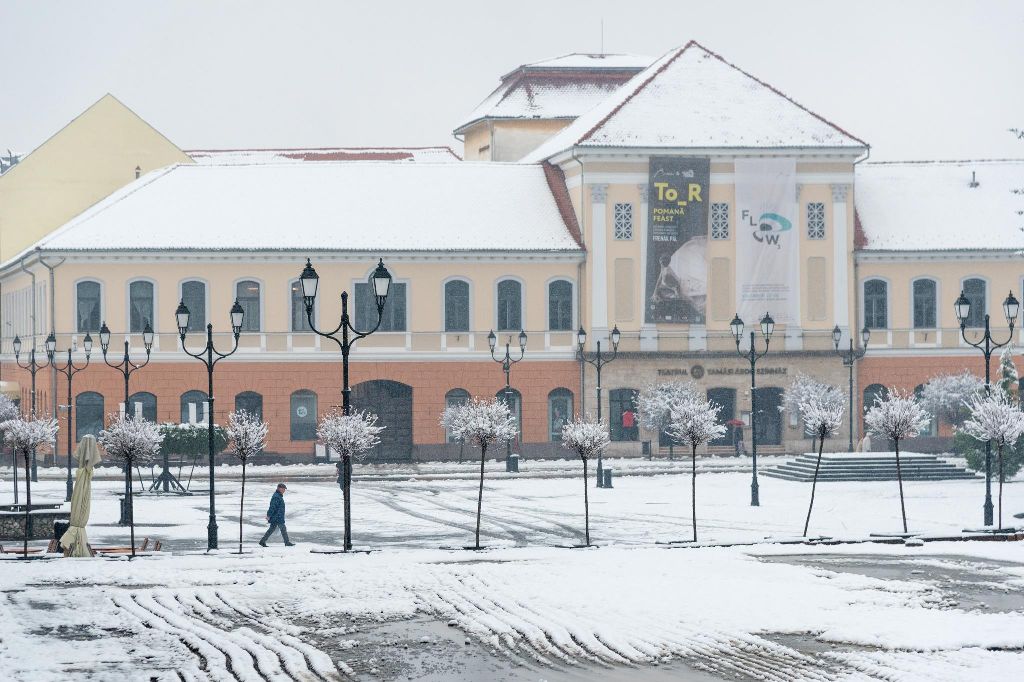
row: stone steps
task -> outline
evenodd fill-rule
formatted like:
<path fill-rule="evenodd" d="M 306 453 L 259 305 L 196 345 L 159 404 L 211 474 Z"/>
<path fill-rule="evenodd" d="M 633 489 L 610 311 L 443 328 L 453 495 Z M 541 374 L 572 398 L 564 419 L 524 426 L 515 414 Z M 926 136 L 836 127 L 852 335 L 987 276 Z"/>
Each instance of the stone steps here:
<path fill-rule="evenodd" d="M 817 481 L 897 481 L 896 459 L 894 455 L 867 454 L 863 456 L 839 455 L 823 455 Z M 930 481 L 976 479 L 977 474 L 959 466 L 942 460 L 935 456 L 909 453 L 900 457 L 900 467 L 902 479 L 908 481 Z M 813 481 L 817 455 L 805 454 L 783 464 L 763 470 L 765 476 L 787 480 L 808 482 Z"/>

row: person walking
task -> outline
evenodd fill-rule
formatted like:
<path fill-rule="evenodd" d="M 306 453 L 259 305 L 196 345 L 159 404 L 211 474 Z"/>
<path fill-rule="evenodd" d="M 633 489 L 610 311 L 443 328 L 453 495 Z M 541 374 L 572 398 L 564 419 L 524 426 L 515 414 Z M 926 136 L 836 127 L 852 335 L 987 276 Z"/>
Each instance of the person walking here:
<path fill-rule="evenodd" d="M 274 532 L 279 527 L 285 546 L 294 546 L 295 543 L 290 542 L 285 522 L 285 510 L 284 493 L 288 487 L 283 483 L 279 483 L 272 497 L 266 518 L 270 526 L 260 541 L 260 546 L 267 547 L 267 541 Z"/>

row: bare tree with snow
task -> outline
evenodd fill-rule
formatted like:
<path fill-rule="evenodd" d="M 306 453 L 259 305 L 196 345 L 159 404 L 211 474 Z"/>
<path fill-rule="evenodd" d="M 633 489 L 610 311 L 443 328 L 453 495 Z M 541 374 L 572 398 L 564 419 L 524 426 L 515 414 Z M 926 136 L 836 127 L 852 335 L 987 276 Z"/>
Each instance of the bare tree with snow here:
<path fill-rule="evenodd" d="M 815 497 L 816 486 L 823 450 L 824 440 L 838 431 L 842 424 L 846 405 L 844 396 L 838 388 L 826 385 L 826 389 L 822 391 L 809 392 L 796 404 L 796 409 L 804 426 L 805 433 L 818 443 L 817 459 L 813 478 L 811 495 L 803 535 L 807 534 Z"/>
<path fill-rule="evenodd" d="M 893 387 L 887 397 L 876 396 L 875 403 L 866 413 L 865 421 L 869 431 L 876 436 L 883 437 L 894 442 L 903 528 L 904 533 L 908 532 L 907 526 L 899 451 L 900 440 L 917 436 L 931 422 L 927 412 L 919 403 L 913 394 L 904 393 Z"/>
<path fill-rule="evenodd" d="M 475 549 L 480 549 L 480 528 L 485 465 L 487 448 L 492 444 L 500 445 L 509 442 L 519 434 L 515 419 L 504 401 L 496 398 L 492 399 L 474 398 L 463 406 L 457 414 L 459 418 L 448 426 L 453 436 L 479 447 L 481 451 L 479 487 L 475 537 Z"/>
<path fill-rule="evenodd" d="M 462 412 L 466 406 L 465 402 L 448 404 L 442 413 L 440 424 L 444 431 L 460 443 L 459 463 L 463 463 L 463 451 L 465 443 L 464 439 L 455 435 L 458 430 L 457 425 L 463 421 Z"/>
<path fill-rule="evenodd" d="M 998 528 L 1002 528 L 1003 457 L 1004 448 L 1008 445 L 1012 447 L 1024 433 L 1024 413 L 1016 403 L 1003 391 L 993 391 L 989 396 L 973 398 L 968 405 L 971 415 L 960 428 L 962 432 L 982 442 L 990 442 L 996 444 L 999 472 L 998 509 Z"/>
<path fill-rule="evenodd" d="M 640 425 L 645 429 L 659 433 L 663 432 L 667 433 L 672 422 L 672 407 L 702 394 L 691 381 L 681 382 L 677 381 L 649 385 L 640 392 L 637 401 L 637 407 Z M 675 440 L 671 439 L 669 445 L 669 454 L 672 459 Z"/>
<path fill-rule="evenodd" d="M 610 441 L 608 427 L 603 421 L 592 421 L 581 417 L 565 424 L 562 429 L 562 443 L 564 447 L 577 453 L 583 461 L 583 471 L 585 514 L 585 545 L 590 546 L 589 521 L 588 477 L 587 468 L 589 459 L 597 456 L 608 446 Z"/>
<path fill-rule="evenodd" d="M 779 410 L 792 415 L 797 415 L 804 427 L 804 431 L 813 441 L 818 437 L 813 433 L 807 430 L 801 408 L 801 404 L 813 402 L 822 405 L 838 400 L 844 405 L 846 401 L 842 393 L 837 387 L 818 380 L 799 371 L 784 393 Z"/>
<path fill-rule="evenodd" d="M 251 412 L 242 410 L 231 412 L 228 417 L 227 435 L 230 440 L 234 456 L 241 461 L 242 467 L 239 525 L 239 555 L 243 550 L 243 532 L 244 498 L 246 479 L 246 467 L 250 458 L 262 452 L 265 446 L 268 429 L 268 424 Z"/>
<path fill-rule="evenodd" d="M 344 517 L 344 551 L 351 550 L 351 499 L 352 457 L 360 458 L 380 443 L 379 435 L 386 427 L 377 425 L 378 416 L 367 411 L 352 411 L 348 414 L 336 410 L 323 418 L 318 426 L 317 433 L 319 440 L 341 456 Z"/>
<path fill-rule="evenodd" d="M 132 468 L 151 462 L 160 450 L 163 437 L 158 425 L 143 418 L 132 415 L 111 415 L 108 428 L 100 432 L 97 439 L 108 455 L 124 464 L 126 479 L 126 500 L 130 529 L 132 558 L 136 555 L 135 549 Z"/>
<path fill-rule="evenodd" d="M 696 451 L 698 447 L 724 435 L 726 431 L 725 425 L 718 422 L 718 414 L 722 408 L 704 395 L 694 391 L 685 396 L 680 396 L 680 401 L 671 405 L 671 421 L 667 429 L 669 435 L 679 442 L 691 446 L 691 485 L 693 541 L 697 542 L 696 505 Z"/>
<path fill-rule="evenodd" d="M 59 427 L 56 419 L 44 417 L 33 416 L 23 418 L 19 416 L 0 423 L 0 432 L 3 432 L 5 442 L 10 445 L 15 453 L 21 452 L 24 458 L 26 494 L 23 556 L 27 558 L 27 548 L 30 527 L 31 487 L 30 465 L 32 452 L 41 445 L 54 444 Z"/>
<path fill-rule="evenodd" d="M 943 420 L 955 427 L 961 425 L 969 415 L 967 404 L 974 398 L 982 396 L 985 392 L 985 384 L 983 379 L 968 372 L 964 371 L 958 374 L 943 374 L 934 376 L 924 384 L 920 397 L 921 406 L 937 419 Z"/>
<path fill-rule="evenodd" d="M 0 442 L 3 438 L 3 423 L 18 418 L 20 414 L 18 407 L 11 398 L 4 394 L 0 394 Z M 13 498 L 16 505 L 18 502 L 17 471 L 17 453 L 12 447 Z"/>

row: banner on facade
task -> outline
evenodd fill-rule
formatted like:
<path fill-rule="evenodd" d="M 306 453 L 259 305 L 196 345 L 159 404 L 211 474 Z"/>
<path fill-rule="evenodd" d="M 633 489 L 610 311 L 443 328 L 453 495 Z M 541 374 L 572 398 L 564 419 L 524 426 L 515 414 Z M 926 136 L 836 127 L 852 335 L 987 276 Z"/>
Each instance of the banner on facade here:
<path fill-rule="evenodd" d="M 778 324 L 800 324 L 800 280 L 795 159 L 756 159 L 736 159 L 735 164 L 736 223 L 736 284 L 737 312 L 750 328 L 754 328 L 767 311 Z"/>
<path fill-rule="evenodd" d="M 645 322 L 650 323 L 681 323 L 704 324 L 706 319 L 707 282 L 707 261 L 708 201 L 710 162 L 709 158 L 651 157 L 649 165 L 649 203 L 645 300 Z"/>

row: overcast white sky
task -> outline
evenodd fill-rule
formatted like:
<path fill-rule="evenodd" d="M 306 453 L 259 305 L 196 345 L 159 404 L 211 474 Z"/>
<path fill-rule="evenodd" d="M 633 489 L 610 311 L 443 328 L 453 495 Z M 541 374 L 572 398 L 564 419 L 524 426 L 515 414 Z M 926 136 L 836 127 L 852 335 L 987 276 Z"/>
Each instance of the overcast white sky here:
<path fill-rule="evenodd" d="M 1024 157 L 1024 147 L 1006 129 L 1024 126 L 1024 7 L 1021 0 L 805 2 L 515 0 L 499 4 L 479 1 L 289 2 L 57 2 L 0 0 L 0 150 L 29 151 L 105 93 L 112 92 L 182 148 L 448 144 L 462 151 L 451 135 L 452 127 L 497 85 L 499 76 L 517 65 L 569 52 L 600 50 L 603 18 L 605 51 L 658 55 L 693 38 L 873 145 L 872 159 Z"/>

